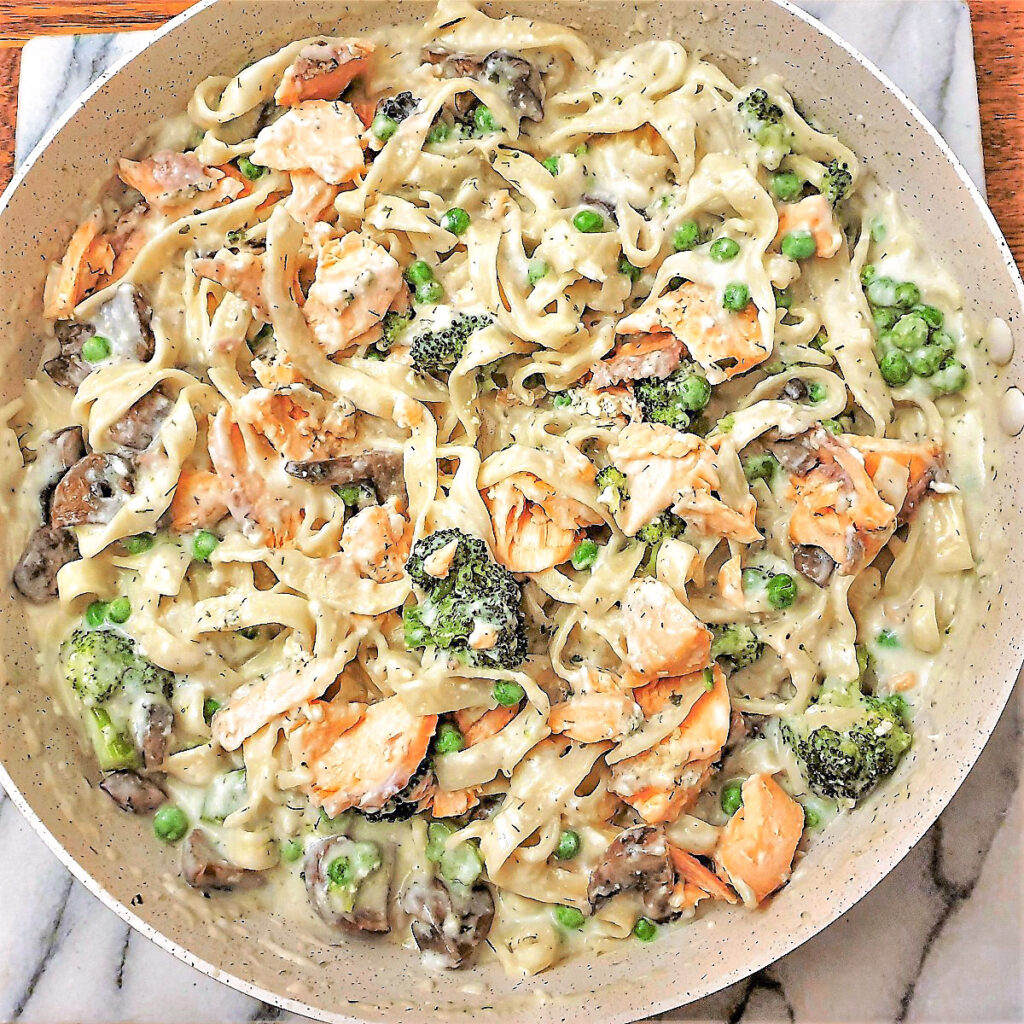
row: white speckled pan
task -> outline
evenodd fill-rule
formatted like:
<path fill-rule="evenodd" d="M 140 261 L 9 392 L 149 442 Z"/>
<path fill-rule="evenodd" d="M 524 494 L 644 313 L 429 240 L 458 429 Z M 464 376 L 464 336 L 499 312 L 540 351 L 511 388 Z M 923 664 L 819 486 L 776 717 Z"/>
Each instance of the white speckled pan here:
<path fill-rule="evenodd" d="M 929 718 L 934 742 L 920 741 L 900 778 L 836 828 L 805 858 L 788 886 L 759 913 L 715 912 L 686 927 L 667 929 L 654 947 L 628 943 L 595 960 L 570 962 L 529 981 L 511 982 L 496 968 L 437 976 L 424 975 L 414 951 L 352 942 L 307 953 L 283 921 L 267 916 L 242 916 L 227 898 L 207 901 L 171 882 L 177 863 L 145 834 L 149 823 L 124 815 L 89 785 L 94 773 L 72 730 L 36 681 L 35 654 L 25 639 L 20 610 L 5 587 L 0 641 L 6 660 L 0 685 L 0 781 L 49 846 L 86 886 L 126 921 L 191 965 L 251 995 L 328 1021 L 419 1022 L 461 1017 L 504 1022 L 627 1021 L 704 996 L 776 960 L 835 919 L 880 880 L 926 831 L 964 778 L 995 725 L 1019 669 L 1024 588 L 1014 585 L 1022 568 L 1012 548 L 1000 573 L 1004 585 L 986 596 L 967 656 L 951 658 Z M 701 0 L 655 3 L 559 0 L 505 5 L 513 12 L 572 22 L 602 46 L 669 36 L 716 57 L 733 77 L 746 78 L 745 62 L 756 55 L 760 69 L 781 71 L 802 107 L 850 144 L 923 226 L 982 321 L 1002 316 L 1017 340 L 1016 358 L 1000 375 L 999 392 L 1024 378 L 1024 289 L 1004 240 L 983 201 L 952 154 L 909 102 L 859 55 L 782 0 Z M 261 56 L 287 40 L 316 33 L 356 34 L 370 26 L 423 15 L 427 3 L 207 0 L 164 30 L 146 50 L 89 91 L 19 172 L 0 209 L 0 328 L 5 364 L 0 403 L 14 398 L 39 365 L 40 349 L 34 341 L 46 263 L 61 254 L 87 191 L 112 174 L 114 161 L 151 122 L 183 108 L 195 85 L 208 74 L 234 71 L 249 50 Z M 995 500 L 987 513 L 1012 539 L 1024 535 L 1024 507 L 1018 498 L 1024 479 L 1024 441 L 999 435 Z"/>

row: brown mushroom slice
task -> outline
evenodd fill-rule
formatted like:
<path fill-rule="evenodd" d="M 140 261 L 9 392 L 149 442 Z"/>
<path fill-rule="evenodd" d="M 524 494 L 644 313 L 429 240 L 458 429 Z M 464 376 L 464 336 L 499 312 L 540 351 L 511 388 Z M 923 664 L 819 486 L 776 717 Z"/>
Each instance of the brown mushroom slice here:
<path fill-rule="evenodd" d="M 401 900 L 401 909 L 412 917 L 411 930 L 414 940 L 428 962 L 447 969 L 457 969 L 463 965 L 477 947 L 488 935 L 494 917 L 494 900 L 489 888 L 480 884 L 474 887 L 456 886 L 454 892 L 435 878 L 414 880 L 406 889 Z"/>
<path fill-rule="evenodd" d="M 380 866 L 361 879 L 352 897 L 350 906 L 346 907 L 344 898 L 333 893 L 329 872 L 330 863 L 339 858 L 353 858 L 361 844 L 347 836 L 340 835 L 323 839 L 309 847 L 306 854 L 303 873 L 308 897 L 312 908 L 327 925 L 351 933 L 367 932 L 381 935 L 390 931 L 388 909 L 394 866 L 394 851 L 390 846 L 380 849 Z"/>
<path fill-rule="evenodd" d="M 632 828 L 621 833 L 610 845 L 601 861 L 593 871 L 588 888 L 588 898 L 595 907 L 606 900 L 622 892 L 637 892 L 641 897 L 648 916 L 654 921 L 661 922 L 668 920 L 677 914 L 670 901 L 676 881 L 676 875 L 671 859 L 668 842 L 663 828 L 645 825 Z"/>
<path fill-rule="evenodd" d="M 50 508 L 54 491 L 66 472 L 87 454 L 82 429 L 78 426 L 69 426 L 56 432 L 45 439 L 37 455 L 36 464 L 46 470 L 46 480 L 40 492 L 40 505 L 44 522 L 50 518 Z"/>
<path fill-rule="evenodd" d="M 54 491 L 51 514 L 51 524 L 57 527 L 68 527 L 86 524 L 104 524 L 109 522 L 120 508 L 126 495 L 133 493 L 133 466 L 128 460 L 117 455 L 93 453 L 78 461 L 66 474 Z"/>
<path fill-rule="evenodd" d="M 820 461 L 818 451 L 821 446 L 819 430 L 814 429 L 792 438 L 778 440 L 771 444 L 771 451 L 786 470 L 792 474 L 803 475 L 807 473 Z"/>
<path fill-rule="evenodd" d="M 82 348 L 85 342 L 96 333 L 92 325 L 79 323 L 71 320 L 59 320 L 54 323 L 54 332 L 59 348 L 59 354 L 45 363 L 42 369 L 59 385 L 75 391 L 91 371 L 91 367 L 82 356 Z"/>
<path fill-rule="evenodd" d="M 169 706 L 161 701 L 148 700 L 139 704 L 137 714 L 133 717 L 132 732 L 135 745 L 141 754 L 146 768 L 152 770 L 160 768 L 164 762 L 174 721 L 173 712 Z"/>
<path fill-rule="evenodd" d="M 265 883 L 264 872 L 242 868 L 230 863 L 219 856 L 201 829 L 195 829 L 189 835 L 182 849 L 182 876 L 189 886 L 203 891 L 230 890 L 245 890 L 255 888 Z"/>
<path fill-rule="evenodd" d="M 100 784 L 99 788 L 109 796 L 121 809 L 134 814 L 148 814 L 153 812 L 165 802 L 166 795 L 163 789 L 154 781 L 129 770 L 120 770 L 107 775 Z"/>
<path fill-rule="evenodd" d="M 427 62 L 441 66 L 445 78 L 471 78 L 491 83 L 506 93 L 509 104 L 523 117 L 536 122 L 543 120 L 544 112 L 543 97 L 544 91 L 539 72 L 528 60 L 506 50 L 496 50 L 481 59 L 467 54 L 453 53 L 440 49 L 432 49 L 424 52 L 423 56 Z M 456 97 L 456 111 L 461 117 L 468 113 L 465 102 L 461 104 Z M 471 105 L 475 105 L 475 99 L 471 99 Z"/>
<path fill-rule="evenodd" d="M 111 426 L 109 436 L 114 443 L 128 449 L 139 451 L 149 448 L 157 435 L 163 422 L 169 414 L 175 403 L 160 390 L 156 388 L 141 398 L 128 409 L 121 421 Z"/>
<path fill-rule="evenodd" d="M 837 566 L 834 560 L 821 548 L 811 545 L 796 545 L 793 549 L 794 566 L 799 573 L 819 587 L 824 587 L 828 582 Z"/>
<path fill-rule="evenodd" d="M 404 475 L 404 460 L 401 452 L 369 451 L 359 455 L 339 457 L 327 460 L 306 462 L 292 461 L 285 464 L 285 471 L 290 475 L 306 482 L 336 486 L 345 486 L 370 480 L 374 485 L 379 501 L 383 503 L 392 497 L 404 500 L 406 493 Z"/>
<path fill-rule="evenodd" d="M 18 592 L 29 601 L 36 604 L 41 604 L 58 597 L 57 574 L 64 565 L 77 560 L 80 556 L 77 540 L 68 530 L 45 524 L 33 533 L 13 572 L 13 583 Z"/>

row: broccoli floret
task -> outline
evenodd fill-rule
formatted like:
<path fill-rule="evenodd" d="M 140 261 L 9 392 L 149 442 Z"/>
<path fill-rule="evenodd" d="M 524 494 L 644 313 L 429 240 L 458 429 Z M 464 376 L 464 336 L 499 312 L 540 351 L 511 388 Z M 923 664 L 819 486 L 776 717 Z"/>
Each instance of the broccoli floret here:
<path fill-rule="evenodd" d="M 620 509 L 622 502 L 628 499 L 629 495 L 627 478 L 623 472 L 616 467 L 611 465 L 602 469 L 596 474 L 595 481 L 601 499 L 615 514 Z"/>
<path fill-rule="evenodd" d="M 711 648 L 711 659 L 729 658 L 739 670 L 754 663 L 762 654 L 764 646 L 748 626 L 736 623 L 713 627 L 714 637 Z"/>
<path fill-rule="evenodd" d="M 911 734 L 903 718 L 903 702 L 893 698 L 882 699 L 863 694 L 856 682 L 846 685 L 827 686 L 805 713 L 785 719 L 783 723 L 783 734 L 800 761 L 811 789 L 820 796 L 858 800 L 881 780 L 895 770 L 902 755 L 911 746 Z"/>
<path fill-rule="evenodd" d="M 642 527 L 635 535 L 636 539 L 647 545 L 658 545 L 667 538 L 673 538 L 681 536 L 685 532 L 686 524 L 681 517 L 669 511 L 665 511 L 653 521 Z"/>
<path fill-rule="evenodd" d="M 169 698 L 173 687 L 173 675 L 165 670 L 157 667 L 136 652 L 134 641 L 122 634 L 108 630 L 76 629 L 62 645 L 61 656 L 67 681 L 87 706 L 91 706 L 105 701 L 117 691 L 124 690 L 160 693 Z"/>
<path fill-rule="evenodd" d="M 431 327 L 415 335 L 411 347 L 411 354 L 414 366 L 422 372 L 437 376 L 451 372 L 461 358 L 467 341 L 473 333 L 491 324 L 492 318 L 486 315 L 455 313 L 447 324 L 436 322 Z"/>
<path fill-rule="evenodd" d="M 382 323 L 382 335 L 375 347 L 380 351 L 385 352 L 389 351 L 409 326 L 413 318 L 413 313 L 399 313 L 395 311 L 390 311 L 384 315 Z"/>
<path fill-rule="evenodd" d="M 442 530 L 420 540 L 414 546 L 406 567 L 413 581 L 423 592 L 422 601 L 404 609 L 405 641 L 408 648 L 434 647 L 450 651 L 467 664 L 484 667 L 515 668 L 525 659 L 527 652 L 526 629 L 521 587 L 512 574 L 492 559 L 483 541 L 456 530 Z M 424 566 L 425 559 L 454 542 L 458 542 L 450 566 L 441 578 L 431 575 Z M 478 650 L 469 647 L 469 637 L 481 626 L 494 626 L 498 635 L 494 645 Z"/>
<path fill-rule="evenodd" d="M 791 152 L 791 135 L 784 122 L 784 112 L 780 107 L 772 102 L 764 89 L 759 88 L 752 91 L 738 103 L 738 109 L 744 119 L 747 134 L 759 144 L 761 163 L 769 170 L 777 169 L 783 158 Z"/>
<path fill-rule="evenodd" d="M 706 378 L 697 373 L 692 365 L 687 364 L 679 368 L 666 378 L 648 378 L 636 381 L 634 385 L 634 394 L 640 405 L 644 419 L 650 422 L 665 424 L 681 431 L 688 430 L 695 414 L 701 412 L 708 404 L 711 394 L 711 388 Z"/>
<path fill-rule="evenodd" d="M 833 207 L 847 197 L 852 186 L 852 175 L 846 163 L 840 163 L 837 159 L 833 159 L 826 167 L 820 187 L 821 194 L 825 196 Z"/>

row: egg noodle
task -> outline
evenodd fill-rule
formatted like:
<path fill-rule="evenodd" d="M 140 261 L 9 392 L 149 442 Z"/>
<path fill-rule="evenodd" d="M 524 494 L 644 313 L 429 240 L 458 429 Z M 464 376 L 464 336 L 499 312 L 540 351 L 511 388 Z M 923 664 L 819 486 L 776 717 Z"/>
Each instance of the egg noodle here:
<path fill-rule="evenodd" d="M 48 674 L 84 724 L 110 796 L 181 848 L 183 884 L 288 907 L 332 939 L 360 929 L 417 945 L 434 968 L 496 956 L 511 974 L 529 974 L 612 939 L 644 940 L 716 901 L 756 906 L 787 881 L 808 840 L 900 765 L 924 685 L 976 570 L 964 496 L 981 493 L 978 360 L 956 286 L 926 257 L 892 198 L 872 192 L 854 153 L 803 115 L 776 76 L 738 87 L 714 64 L 668 39 L 602 54 L 562 25 L 485 14 L 467 0 L 442 0 L 428 20 L 351 38 L 302 39 L 228 77 L 213 77 L 119 169 L 46 281 L 45 316 L 55 325 L 43 372 L 6 411 L 8 460 L 20 498 L 16 584 L 27 600 Z M 212 915 L 241 897 L 222 893 L 207 904 Z"/>

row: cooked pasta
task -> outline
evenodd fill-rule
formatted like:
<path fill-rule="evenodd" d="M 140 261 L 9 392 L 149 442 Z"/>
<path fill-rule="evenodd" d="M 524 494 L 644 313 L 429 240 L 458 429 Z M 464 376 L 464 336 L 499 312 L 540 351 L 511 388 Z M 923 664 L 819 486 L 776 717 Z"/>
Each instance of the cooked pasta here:
<path fill-rule="evenodd" d="M 181 849 L 182 885 L 226 892 L 208 903 L 212 915 L 242 899 L 288 908 L 332 936 L 364 930 L 418 946 L 428 967 L 452 968 L 495 955 L 511 974 L 532 974 L 585 947 L 654 937 L 659 926 L 720 902 L 756 906 L 785 884 L 807 841 L 901 767 L 921 694 L 976 572 L 967 499 L 980 494 L 978 356 L 957 287 L 926 255 L 894 202 L 872 186 L 853 151 L 801 114 L 777 77 L 739 85 L 671 39 L 601 54 L 563 25 L 488 16 L 467 0 L 442 0 L 429 20 L 352 38 L 307 38 L 199 87 L 187 106 L 120 162 L 47 279 L 43 315 L 52 328 L 41 374 L 5 412 L 24 550 L 14 574 L 56 689 L 80 718 L 106 794 Z"/>

